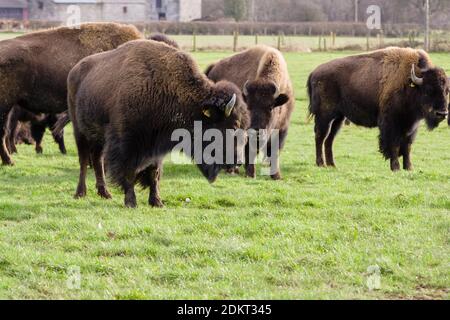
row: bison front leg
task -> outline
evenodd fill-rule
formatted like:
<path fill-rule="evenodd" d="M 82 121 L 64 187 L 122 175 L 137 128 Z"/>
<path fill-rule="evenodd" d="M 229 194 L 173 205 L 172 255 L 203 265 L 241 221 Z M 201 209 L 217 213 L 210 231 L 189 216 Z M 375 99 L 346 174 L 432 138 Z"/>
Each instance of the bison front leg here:
<path fill-rule="evenodd" d="M 43 153 L 42 142 L 45 132 L 46 128 L 45 125 L 36 123 L 32 123 L 31 128 L 31 132 L 32 136 L 36 143 L 35 148 L 36 153 L 41 154 Z"/>
<path fill-rule="evenodd" d="M 395 146 L 393 147 L 392 148 L 392 154 L 390 159 L 390 163 L 391 169 L 392 171 L 396 172 L 400 170 L 400 164 L 399 159 L 400 147 L 396 146 Z"/>
<path fill-rule="evenodd" d="M 2 160 L 2 164 L 5 165 L 14 165 L 14 163 L 11 158 L 7 148 L 7 135 L 8 115 L 11 109 L 10 107 L 4 107 L 0 106 L 0 156 Z"/>
<path fill-rule="evenodd" d="M 401 152 L 403 156 L 403 169 L 408 171 L 412 171 L 413 170 L 413 166 L 411 160 L 411 155 L 410 157 L 412 144 L 403 144 L 401 148 Z"/>
<path fill-rule="evenodd" d="M 256 169 L 255 165 L 257 153 L 257 151 L 253 149 L 257 148 L 258 147 L 250 144 L 252 143 L 247 143 L 246 147 L 245 148 L 245 164 L 246 176 L 250 178 L 256 178 Z"/>
<path fill-rule="evenodd" d="M 380 121 L 379 125 L 380 129 L 380 136 L 379 140 L 380 146 L 380 151 L 384 156 L 385 158 L 390 160 L 390 164 L 391 170 L 395 172 L 400 170 L 400 164 L 399 159 L 400 153 L 401 139 L 401 135 L 395 130 L 395 126 L 390 121 L 386 121 L 386 117 Z"/>
<path fill-rule="evenodd" d="M 163 203 L 160 197 L 160 187 L 159 189 L 160 180 L 162 172 L 162 164 L 160 161 L 158 164 L 147 169 L 150 172 L 148 172 L 150 180 L 150 184 L 149 203 L 152 207 L 157 207 L 161 208 L 164 207 Z"/>
<path fill-rule="evenodd" d="M 122 184 L 122 188 L 125 194 L 124 203 L 127 208 L 135 208 L 137 207 L 137 203 L 135 191 L 134 186 L 134 181 L 128 180 Z"/>

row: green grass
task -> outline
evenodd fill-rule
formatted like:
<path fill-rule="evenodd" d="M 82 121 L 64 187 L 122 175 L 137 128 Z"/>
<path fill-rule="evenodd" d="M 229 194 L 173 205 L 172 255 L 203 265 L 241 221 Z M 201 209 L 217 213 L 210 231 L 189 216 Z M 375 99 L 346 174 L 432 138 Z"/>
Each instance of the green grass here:
<path fill-rule="evenodd" d="M 138 192 L 139 209 L 135 210 L 124 209 L 122 192 L 112 188 L 114 201 L 103 201 L 95 195 L 93 175 L 90 171 L 88 197 L 83 200 L 73 200 L 78 174 L 77 158 L 71 130 L 67 133 L 68 157 L 60 155 L 50 137 L 46 135 L 44 155 L 36 156 L 31 146 L 20 146 L 15 168 L 0 167 L 0 298 L 76 298 L 86 299 L 195 298 L 228 299 L 251 298 L 322 299 L 449 298 L 450 158 L 449 147 L 450 129 L 443 125 L 431 133 L 422 128 L 413 150 L 414 172 L 391 173 L 387 164 L 377 151 L 377 131 L 349 126 L 344 128 L 336 142 L 337 170 L 316 168 L 314 164 L 313 125 L 305 122 L 307 104 L 304 84 L 308 73 L 317 65 L 346 53 L 288 54 L 287 58 L 296 89 L 297 105 L 286 147 L 282 155 L 283 181 L 275 182 L 263 176 L 251 181 L 241 176 L 221 176 L 215 185 L 209 185 L 193 165 L 180 166 L 166 164 L 162 184 L 162 196 L 167 208 L 154 210 L 146 205 L 147 192 Z M 381 286 L 379 290 L 369 291 L 367 268 L 375 265 L 381 270 Z M 68 272 L 73 266 L 81 268 L 81 290 L 67 287 Z M 194 55 L 203 67 L 228 53 L 199 53 Z M 449 55 L 434 55 L 435 61 L 450 70 Z"/>

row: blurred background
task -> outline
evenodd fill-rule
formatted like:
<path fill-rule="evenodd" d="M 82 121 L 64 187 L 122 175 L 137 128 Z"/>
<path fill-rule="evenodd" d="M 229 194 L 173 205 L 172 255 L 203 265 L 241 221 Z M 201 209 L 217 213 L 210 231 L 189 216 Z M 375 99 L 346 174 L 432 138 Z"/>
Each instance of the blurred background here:
<path fill-rule="evenodd" d="M 7 38 L 9 33 L 25 32 L 75 23 L 98 21 L 115 21 L 135 24 L 141 31 L 147 34 L 158 32 L 175 35 L 177 40 L 185 50 L 197 51 L 240 50 L 258 43 L 263 43 L 277 47 L 285 51 L 318 51 L 341 50 L 364 51 L 393 45 L 413 47 L 422 47 L 431 51 L 440 52 L 450 51 L 450 0 L 318 0 L 314 1 L 300 0 L 105 0 L 0 0 L 0 37 Z M 369 28 L 368 21 L 379 21 L 381 25 Z"/>

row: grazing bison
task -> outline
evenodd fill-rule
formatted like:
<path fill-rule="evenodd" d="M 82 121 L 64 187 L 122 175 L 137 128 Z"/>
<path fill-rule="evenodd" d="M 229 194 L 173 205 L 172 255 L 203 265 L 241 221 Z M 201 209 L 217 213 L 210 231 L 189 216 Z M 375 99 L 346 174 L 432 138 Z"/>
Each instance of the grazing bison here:
<path fill-rule="evenodd" d="M 69 113 L 63 113 L 59 118 L 53 129 L 55 130 L 51 131 L 55 134 L 61 134 L 68 123 L 70 123 L 70 118 L 68 114 Z M 176 42 L 165 35 L 163 34 L 158 33 L 151 35 L 147 40 L 151 40 L 164 43 L 174 48 L 179 49 L 179 47 L 177 43 Z"/>
<path fill-rule="evenodd" d="M 275 130 L 279 130 L 279 152 L 283 147 L 288 131 L 291 115 L 295 106 L 295 100 L 292 83 L 290 79 L 286 62 L 283 56 L 278 50 L 265 46 L 257 46 L 243 52 L 222 60 L 208 68 L 205 72 L 209 78 L 215 82 L 225 80 L 235 83 L 243 92 L 243 96 L 251 115 L 251 129 L 258 130 L 265 129 L 269 135 Z M 246 175 L 255 178 L 255 159 L 250 159 L 248 144 L 246 150 Z M 276 171 L 270 176 L 275 180 L 281 179 L 281 175 L 277 156 Z M 271 156 L 270 138 L 267 147 L 267 157 Z"/>
<path fill-rule="evenodd" d="M 0 42 L 0 155 L 3 164 L 10 165 L 14 164 L 6 148 L 5 137 L 7 120 L 10 110 L 17 105 L 33 113 L 58 114 L 67 110 L 67 76 L 72 67 L 84 57 L 97 53 L 113 49 L 128 41 L 142 38 L 140 34 L 135 27 L 110 23 L 95 23 L 91 24 L 84 24 L 77 28 L 68 28 L 64 27 L 41 32 L 33 33 Z"/>
<path fill-rule="evenodd" d="M 436 128 L 447 115 L 448 80 L 443 70 L 434 66 L 426 52 L 419 50 L 396 48 L 388 48 L 374 52 L 334 60 L 318 67 L 310 76 L 308 82 L 308 89 L 310 100 L 310 112 L 315 118 L 316 150 L 316 162 L 318 166 L 335 166 L 332 149 L 334 140 L 345 118 L 358 125 L 371 128 L 378 127 L 380 131 L 380 152 L 389 160 L 393 171 L 400 170 L 399 157 L 403 156 L 403 169 L 412 170 L 410 155 L 412 144 L 414 140 L 421 120 L 425 119 L 430 130 Z M 325 141 L 325 162 L 323 158 L 323 145 Z"/>
<path fill-rule="evenodd" d="M 193 133 L 195 121 L 202 121 L 203 131 L 212 128 L 219 129 L 223 134 L 226 129 L 247 129 L 250 119 L 245 105 L 240 97 L 240 90 L 231 83 L 223 82 L 215 84 L 202 74 L 193 60 L 188 54 L 162 43 L 146 40 L 138 40 L 127 43 L 115 50 L 85 58 L 70 73 L 68 79 L 68 101 L 70 118 L 73 123 L 76 142 L 78 148 L 80 164 L 80 177 L 75 198 L 86 196 L 86 171 L 90 157 L 96 174 L 98 194 L 105 199 L 111 197 L 106 187 L 103 163 L 107 165 L 107 172 L 113 182 L 121 187 L 125 194 L 125 206 L 136 207 L 136 199 L 134 188 L 136 182 L 150 189 L 149 204 L 158 207 L 163 206 L 159 193 L 159 182 L 161 174 L 163 157 L 177 145 L 171 138 L 175 129 L 185 129 Z M 213 183 L 219 172 L 225 165 L 214 162 L 210 164 L 200 161 L 198 165 L 202 173 Z M 238 152 L 235 144 L 233 156 Z M 207 147 L 202 143 L 201 148 Z"/>
<path fill-rule="evenodd" d="M 34 142 L 36 151 L 38 153 L 43 153 L 42 142 L 45 131 L 48 127 L 52 131 L 52 135 L 55 141 L 58 145 L 61 153 L 66 155 L 66 150 L 64 140 L 64 130 L 56 131 L 54 127 L 58 120 L 60 118 L 64 116 L 64 114 L 59 115 L 47 114 L 39 114 L 37 115 L 18 106 L 16 106 L 11 111 L 9 117 L 9 130 L 7 138 L 7 145 L 10 153 L 17 153 L 16 144 L 25 141 L 20 141 L 22 136 L 23 137 L 27 138 L 25 142 Z M 29 123 L 29 125 L 22 126 L 21 123 Z M 29 136 L 32 140 L 28 139 Z"/>

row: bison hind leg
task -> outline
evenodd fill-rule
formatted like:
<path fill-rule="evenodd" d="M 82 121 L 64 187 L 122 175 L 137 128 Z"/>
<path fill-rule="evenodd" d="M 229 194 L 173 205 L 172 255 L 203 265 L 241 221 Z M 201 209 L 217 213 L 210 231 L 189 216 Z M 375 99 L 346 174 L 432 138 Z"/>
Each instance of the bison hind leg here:
<path fill-rule="evenodd" d="M 333 121 L 328 135 L 325 141 L 325 150 L 326 162 L 327 166 L 335 167 L 335 164 L 333 152 L 333 145 L 335 138 L 339 132 L 344 122 L 345 118 L 343 115 L 338 115 Z"/>
<path fill-rule="evenodd" d="M 87 171 L 90 159 L 90 146 L 88 140 L 82 135 L 76 132 L 75 135 L 76 144 L 78 149 L 78 152 L 80 168 L 79 180 L 76 192 L 74 197 L 77 199 L 85 197 L 87 193 L 86 180 Z"/>
<path fill-rule="evenodd" d="M 324 159 L 324 143 L 330 133 L 331 128 L 332 118 L 324 118 L 316 114 L 315 121 L 315 132 L 316 154 L 316 165 L 319 167 L 326 167 L 326 163 Z"/>

